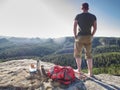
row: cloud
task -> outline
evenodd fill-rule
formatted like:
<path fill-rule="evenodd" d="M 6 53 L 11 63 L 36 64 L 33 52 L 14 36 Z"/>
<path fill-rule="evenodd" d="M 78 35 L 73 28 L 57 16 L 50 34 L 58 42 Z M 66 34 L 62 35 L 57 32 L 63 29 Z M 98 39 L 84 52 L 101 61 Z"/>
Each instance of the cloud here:
<path fill-rule="evenodd" d="M 74 1 L 72 0 L 0 0 L 0 35 L 10 36 L 25 37 L 38 37 L 47 38 L 52 37 L 52 38 L 56 37 L 73 36 L 73 21 L 76 14 L 80 12 L 80 3 L 84 1 L 83 0 L 79 1 L 79 0 Z M 117 29 L 115 25 L 111 25 L 111 23 L 107 24 L 106 24 L 108 20 L 104 19 L 108 17 L 105 17 L 98 9 L 97 11 L 94 7 L 94 11 L 97 16 L 98 18 L 98 29 L 96 35 L 107 35 L 110 29 L 111 33 L 115 30 L 117 32 L 113 32 L 115 36 L 118 35 L 119 31 L 118 30 L 119 25 L 117 24 L 118 25 Z M 111 27 L 115 26 L 114 27 L 114 28 Z M 95 11 L 96 10 L 96 13 Z"/>
<path fill-rule="evenodd" d="M 73 11 L 71 10 L 73 10 L 69 3 L 63 0 L 53 0 L 48 2 L 48 0 L 6 0 L 3 5 L 0 9 L 1 14 L 0 15 L 0 23 L 1 35 L 7 35 L 18 36 L 35 37 L 60 37 L 68 35 L 71 35 L 72 31 L 73 15 L 74 17 Z"/>

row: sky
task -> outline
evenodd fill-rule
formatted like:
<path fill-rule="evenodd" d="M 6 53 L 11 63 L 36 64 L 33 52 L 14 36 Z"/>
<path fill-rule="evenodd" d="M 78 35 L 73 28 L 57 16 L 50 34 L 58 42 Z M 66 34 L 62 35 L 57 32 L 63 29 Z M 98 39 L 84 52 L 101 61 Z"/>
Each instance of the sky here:
<path fill-rule="evenodd" d="M 35 37 L 46 38 L 56 38 L 60 37 L 73 36 L 73 25 L 74 19 L 77 14 L 82 13 L 81 8 L 81 4 L 85 2 L 89 3 L 89 12 L 94 14 L 97 18 L 97 31 L 95 35 L 95 36 L 112 37 L 120 37 L 120 10 L 119 12 L 120 4 L 120 0 L 0 0 L 0 36 L 6 36 L 23 37 L 27 37 L 31 38 Z"/>

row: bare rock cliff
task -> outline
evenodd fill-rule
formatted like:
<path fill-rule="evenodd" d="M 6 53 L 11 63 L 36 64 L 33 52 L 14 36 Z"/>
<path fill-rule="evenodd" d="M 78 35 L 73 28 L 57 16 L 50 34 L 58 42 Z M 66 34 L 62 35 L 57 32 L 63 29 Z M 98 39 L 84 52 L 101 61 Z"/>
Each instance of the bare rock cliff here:
<path fill-rule="evenodd" d="M 0 90 L 73 90 L 69 88 L 73 86 L 67 87 L 64 89 L 60 87 L 59 83 L 53 82 L 51 83 L 50 84 L 51 80 L 47 78 L 45 78 L 42 76 L 37 76 L 36 74 L 35 78 L 33 78 L 31 79 L 29 71 L 29 66 L 31 63 L 36 64 L 36 61 L 34 60 L 28 59 L 30 60 L 26 59 L 22 59 L 24 60 L 14 60 L 1 63 L 0 64 Z M 120 77 L 118 76 L 114 76 L 105 74 L 101 74 L 99 75 L 95 75 L 96 78 L 92 78 L 87 80 L 83 82 L 84 81 L 79 81 L 84 84 L 86 89 L 89 90 L 120 90 Z M 41 65 L 44 65 L 44 67 L 46 70 L 53 66 L 54 66 L 54 64 L 46 62 L 41 62 Z M 80 89 L 76 89 L 74 90 L 78 90 Z"/>

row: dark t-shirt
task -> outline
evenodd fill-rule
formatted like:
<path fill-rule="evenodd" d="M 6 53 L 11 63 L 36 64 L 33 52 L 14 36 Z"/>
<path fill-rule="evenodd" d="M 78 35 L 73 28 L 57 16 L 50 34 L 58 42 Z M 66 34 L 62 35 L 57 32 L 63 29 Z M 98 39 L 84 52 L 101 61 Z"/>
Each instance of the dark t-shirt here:
<path fill-rule="evenodd" d="M 82 14 L 78 14 L 75 18 L 75 20 L 79 21 L 78 22 L 79 28 L 80 29 L 78 34 L 79 36 L 86 35 L 91 35 L 91 28 L 93 24 L 96 19 L 96 16 L 90 13 L 80 13 Z"/>

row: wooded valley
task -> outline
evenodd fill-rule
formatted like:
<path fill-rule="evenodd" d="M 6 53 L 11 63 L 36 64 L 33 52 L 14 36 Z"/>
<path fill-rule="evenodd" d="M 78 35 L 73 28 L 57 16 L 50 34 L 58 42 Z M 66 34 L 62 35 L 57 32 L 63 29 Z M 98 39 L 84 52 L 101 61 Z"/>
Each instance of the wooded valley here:
<path fill-rule="evenodd" d="M 53 38 L 44 39 L 38 38 L 25 38 L 7 37 L 0 37 L 0 62 L 3 62 L 9 60 L 15 60 L 19 59 L 28 58 L 39 59 L 43 61 L 50 62 L 64 66 L 66 65 L 71 66 L 76 69 L 76 65 L 75 60 L 73 56 L 73 52 L 74 38 L 72 37 Z M 93 57 L 94 70 L 93 70 L 95 74 L 103 73 L 107 73 L 115 75 L 120 75 L 120 38 L 108 37 L 95 37 L 94 39 L 93 37 L 93 42 L 92 47 L 93 47 L 92 51 Z M 84 50 L 83 52 L 82 63 L 82 67 L 85 72 L 87 68 L 86 61 L 84 55 Z"/>

